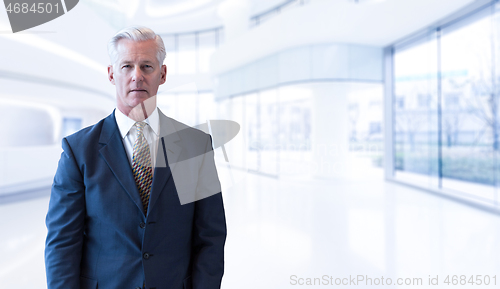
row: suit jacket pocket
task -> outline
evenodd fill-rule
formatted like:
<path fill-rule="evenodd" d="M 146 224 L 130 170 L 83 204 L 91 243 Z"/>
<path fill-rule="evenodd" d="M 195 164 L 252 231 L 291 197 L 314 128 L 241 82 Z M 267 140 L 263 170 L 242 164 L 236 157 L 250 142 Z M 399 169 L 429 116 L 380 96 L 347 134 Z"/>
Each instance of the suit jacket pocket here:
<path fill-rule="evenodd" d="M 97 289 L 97 280 L 84 277 L 80 276 L 80 288 L 83 289 Z"/>
<path fill-rule="evenodd" d="M 191 276 L 188 277 L 183 280 L 183 286 L 184 284 L 183 288 L 186 289 L 192 289 L 192 283 Z"/>

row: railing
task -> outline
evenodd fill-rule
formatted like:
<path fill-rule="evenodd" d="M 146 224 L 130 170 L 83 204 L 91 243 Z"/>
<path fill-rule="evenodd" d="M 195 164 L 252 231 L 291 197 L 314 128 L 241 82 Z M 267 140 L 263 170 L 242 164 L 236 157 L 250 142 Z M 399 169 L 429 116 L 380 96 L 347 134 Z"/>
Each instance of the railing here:
<path fill-rule="evenodd" d="M 265 11 L 255 15 L 250 18 L 250 27 L 255 27 L 272 18 L 278 15 L 282 12 L 287 10 L 293 7 L 302 6 L 308 3 L 312 0 L 287 0 L 285 2 Z"/>
<path fill-rule="evenodd" d="M 221 42 L 221 38 L 223 30 L 223 26 L 218 26 L 220 27 L 217 27 L 205 29 L 194 31 L 183 32 L 171 33 L 163 33 L 159 35 L 163 38 L 170 38 L 170 37 L 174 39 L 174 47 L 178 48 L 179 37 L 183 36 L 187 36 L 191 35 L 195 37 L 197 45 L 200 45 L 199 40 L 199 35 L 202 34 L 209 33 L 213 33 L 215 40 L 214 42 L 216 47 L 218 47 L 222 41 Z"/>

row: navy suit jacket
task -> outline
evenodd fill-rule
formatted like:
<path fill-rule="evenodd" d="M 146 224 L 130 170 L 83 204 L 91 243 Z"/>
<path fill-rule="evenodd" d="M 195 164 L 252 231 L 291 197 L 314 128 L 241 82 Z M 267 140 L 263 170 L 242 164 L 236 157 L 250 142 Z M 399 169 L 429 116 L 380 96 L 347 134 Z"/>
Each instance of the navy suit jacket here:
<path fill-rule="evenodd" d="M 142 288 L 144 281 L 147 288 L 166 289 L 201 288 L 214 289 L 220 287 L 224 266 L 224 247 L 226 236 L 226 223 L 219 181 L 217 177 L 210 135 L 189 127 L 166 116 L 160 112 L 160 137 L 148 211 L 145 215 L 129 161 L 113 113 L 99 122 L 63 139 L 62 144 L 63 151 L 53 183 L 46 223 L 48 230 L 45 252 L 45 258 L 48 289 L 127 289 Z M 203 191 L 211 190 L 218 185 L 219 191 L 181 202 L 176 185 L 180 177 L 174 182 L 174 167 L 190 181 L 183 189 L 203 195 Z"/>

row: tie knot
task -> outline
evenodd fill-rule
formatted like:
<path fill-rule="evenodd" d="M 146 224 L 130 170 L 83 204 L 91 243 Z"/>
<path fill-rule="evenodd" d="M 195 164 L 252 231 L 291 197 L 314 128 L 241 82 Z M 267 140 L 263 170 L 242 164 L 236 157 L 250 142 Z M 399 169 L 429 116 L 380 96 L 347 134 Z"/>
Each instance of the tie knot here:
<path fill-rule="evenodd" d="M 142 132 L 143 130 L 146 125 L 146 123 L 144 122 L 137 122 L 134 124 L 139 132 Z"/>

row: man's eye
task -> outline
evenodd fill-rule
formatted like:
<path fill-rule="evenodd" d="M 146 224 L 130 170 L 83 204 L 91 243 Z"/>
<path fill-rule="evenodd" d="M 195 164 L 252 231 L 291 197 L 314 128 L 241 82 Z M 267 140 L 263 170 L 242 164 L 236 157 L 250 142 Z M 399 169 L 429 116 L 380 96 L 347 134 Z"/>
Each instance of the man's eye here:
<path fill-rule="evenodd" d="M 145 68 L 151 68 L 153 67 L 149 65 L 145 65 Z"/>
<path fill-rule="evenodd" d="M 131 66 L 129 65 L 125 65 L 121 68 L 129 68 Z"/>

